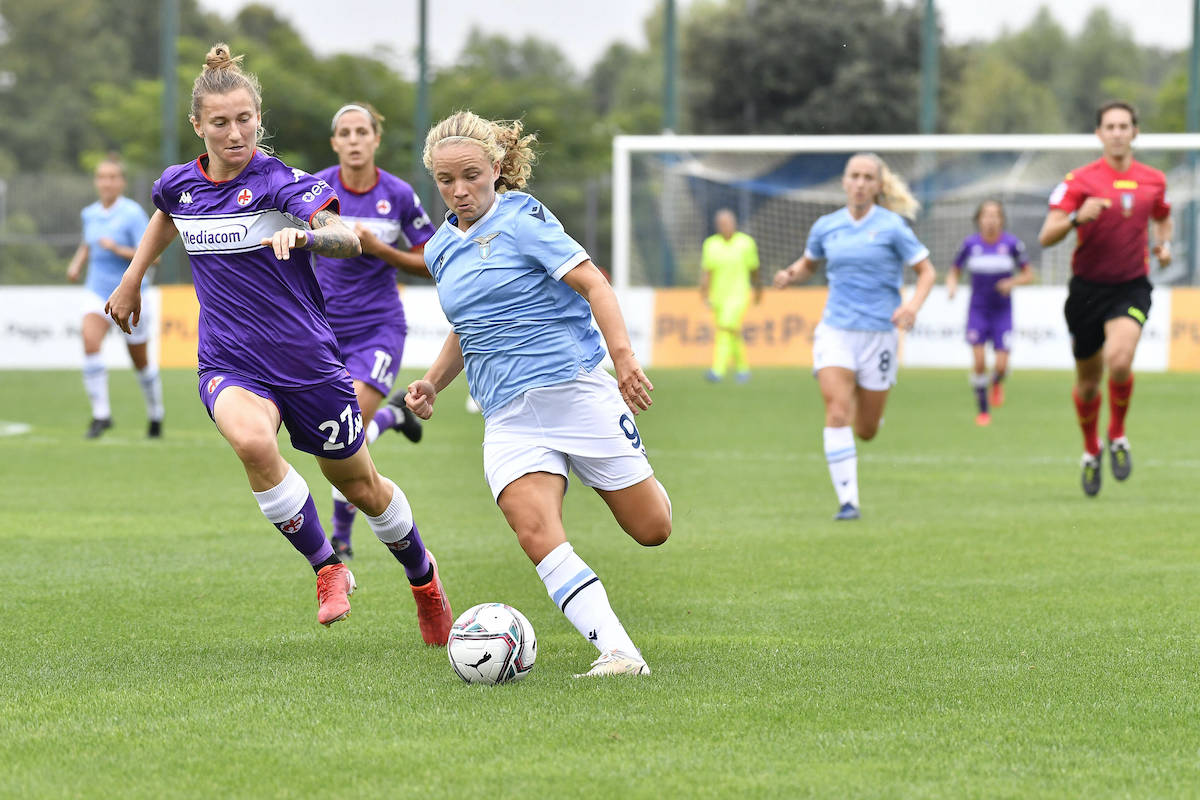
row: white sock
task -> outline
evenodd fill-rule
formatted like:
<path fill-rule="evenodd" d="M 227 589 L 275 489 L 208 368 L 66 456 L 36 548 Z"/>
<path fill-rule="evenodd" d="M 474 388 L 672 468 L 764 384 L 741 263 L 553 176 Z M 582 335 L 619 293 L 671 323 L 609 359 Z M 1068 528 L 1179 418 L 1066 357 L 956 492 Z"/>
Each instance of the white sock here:
<path fill-rule="evenodd" d="M 145 399 L 148 419 L 156 421 L 162 421 L 164 413 L 162 386 L 157 366 L 148 365 L 145 369 L 138 371 L 138 377 Z"/>
<path fill-rule="evenodd" d="M 373 517 L 364 512 L 365 517 L 376 536 L 385 544 L 393 544 L 400 541 L 410 533 L 414 525 L 413 516 L 410 505 L 404 493 L 394 482 L 381 476 L 381 479 L 392 486 L 393 492 L 391 501 L 386 509 L 380 515 Z"/>
<path fill-rule="evenodd" d="M 368 424 L 366 430 L 366 443 L 368 446 L 378 438 L 380 434 L 380 430 L 378 424 L 372 419 Z"/>
<path fill-rule="evenodd" d="M 970 381 L 972 388 L 977 389 L 981 388 L 986 389 L 989 387 L 990 380 L 988 375 L 985 373 L 971 373 Z"/>
<path fill-rule="evenodd" d="M 93 419 L 108 419 L 111 415 L 108 386 L 107 374 L 102 355 L 98 354 L 85 354 L 83 369 L 83 380 L 86 392 L 91 404 Z"/>
<path fill-rule="evenodd" d="M 265 491 L 253 493 L 263 514 L 274 525 L 293 519 L 305 505 L 309 496 L 309 490 L 304 478 L 290 465 L 288 472 L 279 484 Z"/>
<path fill-rule="evenodd" d="M 575 553 L 570 543 L 563 542 L 535 567 L 551 598 L 577 630 L 601 652 L 616 649 L 632 655 L 639 655 L 638 651 L 610 606 L 606 591 L 596 574 Z"/>
<path fill-rule="evenodd" d="M 824 449 L 830 474 L 840 505 L 849 503 L 858 508 L 859 500 L 857 477 L 857 461 L 855 440 L 850 426 L 833 428 L 828 426 L 823 429 Z"/>

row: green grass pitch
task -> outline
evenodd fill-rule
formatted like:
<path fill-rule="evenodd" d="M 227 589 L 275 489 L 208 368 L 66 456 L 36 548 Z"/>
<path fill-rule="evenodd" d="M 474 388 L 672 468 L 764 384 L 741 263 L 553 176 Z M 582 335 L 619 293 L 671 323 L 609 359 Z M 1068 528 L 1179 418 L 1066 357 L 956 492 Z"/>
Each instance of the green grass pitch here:
<path fill-rule="evenodd" d="M 168 372 L 166 437 L 149 443 L 136 382 L 128 371 L 111 374 L 116 427 L 97 443 L 82 440 L 88 415 L 78 372 L 0 372 L 0 420 L 30 423 L 31 433 L 0 438 L 4 626 L 0 630 L 0 795 L 14 797 L 858 797 L 1180 797 L 1200 794 L 1200 744 L 1196 413 L 1200 376 L 1139 375 L 1130 421 L 1135 470 L 1128 484 L 1106 479 L 1099 498 L 1084 499 L 1078 484 L 1079 441 L 1065 373 L 1017 372 L 990 429 L 978 429 L 964 373 L 903 370 L 879 438 L 859 446 L 863 520 L 832 523 L 836 504 L 821 451 L 822 412 L 816 386 L 803 370 L 759 370 L 750 385 L 707 385 L 698 371 L 653 370 L 655 407 L 638 419 L 656 471 L 674 498 L 675 532 L 667 546 L 645 550 L 621 533 L 595 494 L 575 483 L 566 498 L 566 528 L 576 548 L 605 581 L 612 603 L 655 671 L 645 680 L 576 681 L 595 653 L 557 612 L 489 497 L 481 467 L 482 420 L 464 412 L 462 383 L 447 391 L 419 446 L 389 433 L 372 448 L 379 466 L 406 489 L 457 612 L 484 600 L 509 602 L 530 617 L 539 638 L 538 664 L 524 683 L 492 688 L 466 686 L 450 670 L 444 651 L 421 645 L 404 573 L 359 519 L 353 616 L 328 630 L 317 625 L 312 571 L 258 512 L 239 465 L 203 412 L 191 372 Z M 330 493 L 311 458 L 289 450 L 283 452 L 307 478 L 326 520 Z"/>

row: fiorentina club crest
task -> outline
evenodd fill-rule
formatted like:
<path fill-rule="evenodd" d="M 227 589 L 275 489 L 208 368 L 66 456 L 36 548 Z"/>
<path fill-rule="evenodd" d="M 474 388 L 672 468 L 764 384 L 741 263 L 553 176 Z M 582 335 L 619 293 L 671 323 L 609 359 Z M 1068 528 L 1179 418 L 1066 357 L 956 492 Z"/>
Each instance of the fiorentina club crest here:
<path fill-rule="evenodd" d="M 302 528 L 304 521 L 304 516 L 302 512 L 292 518 L 284 522 L 278 524 L 279 530 L 286 534 L 298 532 Z"/>
<path fill-rule="evenodd" d="M 237 204 L 244 207 L 252 201 L 253 197 L 253 193 L 247 188 L 242 188 L 238 193 L 236 197 Z"/>
<path fill-rule="evenodd" d="M 392 208 L 391 203 L 385 198 L 377 201 L 376 208 L 377 213 L 382 216 L 389 214 Z"/>
<path fill-rule="evenodd" d="M 211 378 L 207 385 L 207 391 L 210 395 L 214 393 L 219 384 L 224 380 L 223 376 L 216 376 Z"/>

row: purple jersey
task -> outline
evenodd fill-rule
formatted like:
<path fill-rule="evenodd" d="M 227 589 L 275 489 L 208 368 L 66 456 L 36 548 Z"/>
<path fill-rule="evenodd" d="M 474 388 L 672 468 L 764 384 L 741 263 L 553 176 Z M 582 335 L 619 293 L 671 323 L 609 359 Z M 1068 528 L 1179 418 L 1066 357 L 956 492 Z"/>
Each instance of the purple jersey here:
<path fill-rule="evenodd" d="M 204 170 L 207 155 L 189 163 L 169 167 L 153 185 L 152 203 L 172 218 L 189 257 L 199 306 L 198 357 L 200 371 L 214 370 L 242 375 L 282 388 L 298 388 L 318 385 L 346 375 L 336 340 L 325 316 L 323 298 L 307 252 L 294 250 L 289 260 L 277 260 L 271 248 L 259 243 L 285 227 L 307 228 L 316 212 L 328 206 L 337 211 L 337 196 L 326 183 L 257 150 L 244 170 L 230 181 L 213 181 Z"/>
<path fill-rule="evenodd" d="M 396 269 L 379 258 L 365 254 L 351 259 L 332 259 L 317 255 L 314 266 L 326 301 L 327 318 L 339 338 L 364 332 L 383 324 L 399 324 L 401 332 L 405 332 L 404 314 L 396 284 Z M 339 167 L 333 165 L 316 174 L 334 188 L 340 200 L 342 218 L 350 227 L 359 222 L 385 243 L 403 252 L 422 245 L 433 236 L 433 226 L 412 187 L 401 179 L 378 168 L 375 186 L 361 193 L 346 188 L 342 182 Z"/>
<path fill-rule="evenodd" d="M 978 234 L 973 234 L 964 240 L 954 261 L 954 268 L 968 270 L 972 280 L 971 307 L 977 309 L 1011 309 L 1011 295 L 1003 295 L 996 291 L 995 286 L 1001 279 L 1013 277 L 1015 270 L 1024 267 L 1029 263 L 1024 246 L 1020 239 L 1008 232 L 1003 232 L 996 242 L 989 244 Z"/>

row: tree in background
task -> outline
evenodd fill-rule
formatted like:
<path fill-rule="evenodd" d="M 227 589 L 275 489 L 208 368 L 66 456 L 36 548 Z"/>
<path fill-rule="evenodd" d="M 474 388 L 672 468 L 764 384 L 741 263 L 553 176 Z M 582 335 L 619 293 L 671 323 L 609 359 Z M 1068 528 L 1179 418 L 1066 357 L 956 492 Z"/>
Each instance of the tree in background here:
<path fill-rule="evenodd" d="M 144 201 L 149 179 L 158 174 L 161 148 L 160 0 L 27 0 L 3 4 L 0 71 L 12 76 L 11 85 L 0 83 L 0 178 L 10 181 L 6 225 L 0 229 L 0 283 L 60 275 L 64 253 L 77 244 L 78 202 L 91 192 L 87 172 L 104 153 L 118 149 L 130 166 L 132 191 Z M 921 4 L 881 0 L 699 0 L 680 10 L 683 133 L 903 133 L 917 130 Z M 645 21 L 645 42 L 614 44 L 582 75 L 550 41 L 474 32 L 454 63 L 434 70 L 432 97 L 435 116 L 467 106 L 489 117 L 523 118 L 529 130 L 538 132 L 545 158 L 536 171 L 534 189 L 581 238 L 590 232 L 598 262 L 608 262 L 610 140 L 619 133 L 657 133 L 662 128 L 663 8 L 661 1 Z M 1068 35 L 1046 8 L 1027 27 L 967 46 L 942 46 L 942 128 L 953 132 L 1047 132 L 1091 130 L 1094 105 L 1113 95 L 1128 97 L 1140 105 L 1149 130 L 1182 130 L 1186 77 L 1185 54 L 1138 46 L 1102 9 L 1090 15 L 1078 37 Z M 414 85 L 375 54 L 317 55 L 282 14 L 269 5 L 248 5 L 231 19 L 199 11 L 196 0 L 181 0 L 178 81 L 179 153 L 186 159 L 202 150 L 186 120 L 192 81 L 211 42 L 227 40 L 264 82 L 265 126 L 284 159 L 313 171 L 331 163 L 328 120 L 335 109 L 350 99 L 370 100 L 386 117 L 380 163 L 403 176 L 412 176 Z M 74 183 L 45 179 L 45 173 L 71 173 Z"/>
<path fill-rule="evenodd" d="M 1148 123 L 1164 111 L 1170 121 L 1170 110 L 1161 103 L 1174 103 L 1174 98 L 1161 92 L 1172 69 L 1183 69 L 1183 54 L 1138 45 L 1104 8 L 1097 8 L 1087 17 L 1079 34 L 1071 37 L 1058 22 L 1049 7 L 1043 6 L 1026 27 L 1014 32 L 1002 30 L 994 40 L 960 48 L 967 64 L 953 90 L 948 128 L 957 133 L 1050 133 L 1090 131 L 1094 126 L 1094 109 L 1107 99 L 1120 98 L 1135 103 Z M 1182 124 L 1177 128 L 1156 126 L 1154 130 L 1182 130 Z"/>
<path fill-rule="evenodd" d="M 917 132 L 921 15 L 915 7 L 876 0 L 731 0 L 723 3 L 695 4 L 684 19 L 682 51 L 690 129 L 697 133 L 824 134 Z"/>

